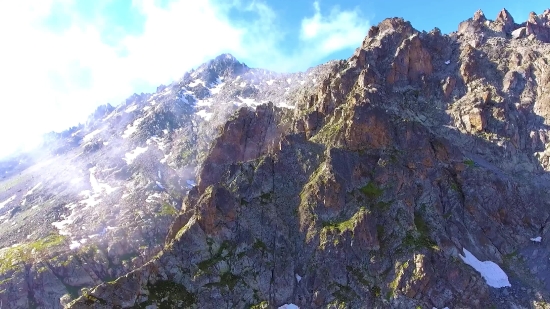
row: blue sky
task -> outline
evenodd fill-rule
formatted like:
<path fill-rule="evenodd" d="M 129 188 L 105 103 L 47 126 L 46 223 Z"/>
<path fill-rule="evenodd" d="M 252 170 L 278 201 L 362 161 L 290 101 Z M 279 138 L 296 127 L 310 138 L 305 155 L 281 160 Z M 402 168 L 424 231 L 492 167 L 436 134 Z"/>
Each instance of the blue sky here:
<path fill-rule="evenodd" d="M 540 0 L 524 1 L 462 1 L 449 3 L 445 1 L 357 0 L 339 1 L 331 0 L 45 0 L 0 1 L 0 36 L 3 42 L 0 51 L 0 87 L 1 92 L 0 133 L 0 157 L 18 147 L 29 147 L 37 143 L 41 134 L 53 130 L 59 131 L 81 122 L 100 104 L 110 103 L 116 105 L 135 92 L 152 92 L 158 85 L 168 83 L 182 76 L 184 72 L 221 53 L 228 52 L 252 67 L 259 67 L 280 71 L 299 71 L 331 59 L 348 58 L 361 43 L 369 28 L 387 17 L 401 16 L 410 21 L 416 29 L 429 31 L 437 26 L 445 33 L 456 30 L 459 22 L 472 16 L 477 9 L 482 9 L 488 18 L 494 19 L 501 8 L 506 7 L 518 23 L 525 21 L 530 11 L 540 13 L 549 6 Z"/>

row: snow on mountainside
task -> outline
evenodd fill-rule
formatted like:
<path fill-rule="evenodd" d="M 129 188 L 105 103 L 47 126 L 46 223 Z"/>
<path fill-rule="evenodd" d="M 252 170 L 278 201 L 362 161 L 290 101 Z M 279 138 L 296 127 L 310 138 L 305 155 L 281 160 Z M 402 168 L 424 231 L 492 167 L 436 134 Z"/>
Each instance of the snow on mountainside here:
<path fill-rule="evenodd" d="M 304 73 L 284 74 L 249 68 L 230 55 L 224 54 L 185 74 L 183 78 L 166 86 L 160 86 L 154 94 L 134 94 L 116 108 L 109 105 L 100 106 L 86 123 L 60 133 L 47 134 L 43 148 L 32 153 L 0 162 L 0 259 L 0 299 L 6 307 L 16 296 L 22 308 L 32 304 L 58 303 L 61 296 L 64 304 L 79 294 L 78 290 L 115 278 L 142 264 L 162 248 L 170 224 L 180 208 L 184 196 L 195 184 L 195 173 L 220 125 L 239 107 L 248 106 L 253 109 L 260 104 L 271 101 L 278 105 L 291 109 L 294 96 L 307 85 L 314 86 L 323 70 L 323 66 Z M 27 297 L 27 285 L 33 292 L 33 297 Z"/>

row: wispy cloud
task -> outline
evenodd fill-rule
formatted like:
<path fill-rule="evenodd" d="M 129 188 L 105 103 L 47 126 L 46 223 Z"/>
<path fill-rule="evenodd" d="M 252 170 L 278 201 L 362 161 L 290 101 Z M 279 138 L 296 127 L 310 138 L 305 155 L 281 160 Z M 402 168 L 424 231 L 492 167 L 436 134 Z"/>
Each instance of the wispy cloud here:
<path fill-rule="evenodd" d="M 0 98 L 1 102 L 0 123 L 0 156 L 17 145 L 32 145 L 39 141 L 39 135 L 50 130 L 62 130 L 83 120 L 97 105 L 109 102 L 115 105 L 134 92 L 149 91 L 158 85 L 172 81 L 191 68 L 223 52 L 229 52 L 249 64 L 276 70 L 302 70 L 317 63 L 337 51 L 358 46 L 368 29 L 369 23 L 361 17 L 359 10 L 344 11 L 333 7 L 328 15 L 323 15 L 318 2 L 314 2 L 315 15 L 303 18 L 298 34 L 282 32 L 279 17 L 266 2 L 240 0 L 226 1 L 218 0 L 200 1 L 174 0 L 163 4 L 154 0 L 132 0 L 132 7 L 142 18 L 141 32 L 127 34 L 107 23 L 100 12 L 94 14 L 92 19 L 85 19 L 75 12 L 79 0 L 36 0 L 32 1 L 0 1 L 0 36 L 3 40 L 0 56 Z M 67 23 L 60 28 L 45 27 L 44 23 L 60 6 L 69 16 Z M 231 11 L 246 12 L 248 19 L 242 20 L 231 19 Z M 296 46 L 281 48 L 291 36 L 295 36 Z M 96 4 L 99 11 L 113 0 L 97 0 Z M 117 40 L 111 39 L 115 33 Z"/>
<path fill-rule="evenodd" d="M 319 55 L 323 57 L 341 49 L 358 47 L 358 40 L 362 40 L 370 26 L 369 21 L 363 17 L 358 9 L 347 11 L 342 11 L 337 7 L 332 8 L 328 16 L 323 16 L 320 7 L 319 2 L 315 1 L 314 4 L 315 13 L 313 17 L 304 18 L 302 21 L 300 37 L 303 41 L 319 46 Z"/>

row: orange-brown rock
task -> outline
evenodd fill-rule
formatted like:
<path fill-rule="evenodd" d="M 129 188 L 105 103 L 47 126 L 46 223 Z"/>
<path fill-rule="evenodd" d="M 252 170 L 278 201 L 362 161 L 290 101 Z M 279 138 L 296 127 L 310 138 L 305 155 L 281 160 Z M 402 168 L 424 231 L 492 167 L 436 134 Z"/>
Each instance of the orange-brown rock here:
<path fill-rule="evenodd" d="M 514 30 L 515 26 L 515 23 L 513 18 L 510 14 L 506 9 L 502 9 L 498 14 L 495 23 L 497 26 L 497 30 L 507 32 L 505 33 L 510 33 Z"/>
<path fill-rule="evenodd" d="M 405 81 L 416 82 L 423 76 L 427 76 L 431 74 L 433 70 L 431 55 L 422 45 L 422 43 L 418 35 L 413 35 L 413 36 L 404 40 L 397 50 L 395 59 L 394 60 L 390 71 L 387 78 L 388 83 L 393 84 L 399 81 Z"/>
<path fill-rule="evenodd" d="M 482 110 L 478 108 L 474 108 L 469 114 L 469 120 L 471 129 L 479 132 L 484 130 L 485 129 L 487 124 L 486 121 L 486 117 L 483 111 L 484 110 Z"/>
<path fill-rule="evenodd" d="M 453 77 L 450 76 L 446 77 L 442 86 L 442 88 L 445 98 L 449 100 L 450 96 L 454 89 L 456 84 L 456 79 Z"/>

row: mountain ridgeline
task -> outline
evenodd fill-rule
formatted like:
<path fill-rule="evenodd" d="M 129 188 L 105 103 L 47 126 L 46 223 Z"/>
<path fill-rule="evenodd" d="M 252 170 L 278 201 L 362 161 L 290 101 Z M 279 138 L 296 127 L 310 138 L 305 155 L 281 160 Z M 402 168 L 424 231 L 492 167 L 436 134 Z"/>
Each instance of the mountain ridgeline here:
<path fill-rule="evenodd" d="M 402 18 L 390 18 L 371 28 L 361 46 L 349 59 L 326 63 L 302 73 L 282 74 L 247 67 L 230 55 L 221 55 L 153 94 L 134 95 L 119 107 L 103 106 L 85 124 L 51 136 L 49 144 L 41 150 L 0 163 L 4 178 L 0 183 L 0 297 L 3 308 L 276 308 L 289 304 L 304 308 L 550 308 L 550 48 L 550 9 L 518 25 L 504 8 L 493 21 L 480 11 L 459 25 L 458 31 L 447 35 L 437 30 L 419 32 Z"/>

